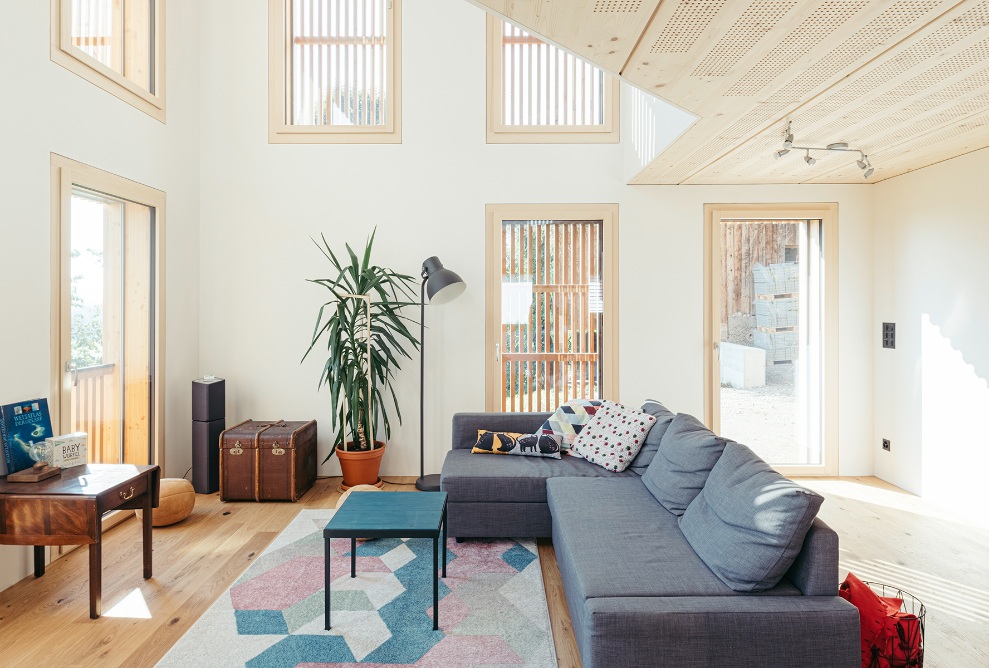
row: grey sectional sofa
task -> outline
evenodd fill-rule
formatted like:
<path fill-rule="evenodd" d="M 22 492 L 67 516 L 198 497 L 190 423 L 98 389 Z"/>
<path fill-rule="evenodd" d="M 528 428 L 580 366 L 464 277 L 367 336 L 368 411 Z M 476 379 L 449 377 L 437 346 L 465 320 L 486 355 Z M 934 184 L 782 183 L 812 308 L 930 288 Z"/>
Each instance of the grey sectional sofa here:
<path fill-rule="evenodd" d="M 775 587 L 756 593 L 740 593 L 727 586 L 691 546 L 681 530 L 678 516 L 664 508 L 641 478 L 659 450 L 663 429 L 658 429 L 629 470 L 616 474 L 578 458 L 566 456 L 561 460 L 518 456 L 470 454 L 479 429 L 534 433 L 547 418 L 546 413 L 463 413 L 453 416 L 453 446 L 442 467 L 441 488 L 449 494 L 448 526 L 451 537 L 552 537 L 573 627 L 584 668 L 739 666 L 790 666 L 840 668 L 860 665 L 858 611 L 838 596 L 838 537 L 822 520 L 814 519 L 792 566 Z"/>

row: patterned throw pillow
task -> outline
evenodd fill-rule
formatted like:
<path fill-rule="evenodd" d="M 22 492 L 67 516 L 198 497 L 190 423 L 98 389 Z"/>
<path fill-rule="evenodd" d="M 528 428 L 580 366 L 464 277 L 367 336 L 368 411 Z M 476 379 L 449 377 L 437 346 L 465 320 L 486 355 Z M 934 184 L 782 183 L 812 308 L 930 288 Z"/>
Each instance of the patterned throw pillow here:
<path fill-rule="evenodd" d="M 595 416 L 580 432 L 574 441 L 571 454 L 581 457 L 610 471 L 618 472 L 623 471 L 630 465 L 641 448 L 651 428 L 656 421 L 656 417 L 606 400 L 597 411 Z"/>
<path fill-rule="evenodd" d="M 559 437 L 563 451 L 569 450 L 576 437 L 580 432 L 584 425 L 590 422 L 603 402 L 599 400 L 578 399 L 569 401 L 559 407 L 555 412 L 541 427 L 541 433 L 547 435 L 555 435 Z"/>
<path fill-rule="evenodd" d="M 477 454 L 502 454 L 543 457 L 559 459 L 561 447 L 559 438 L 552 434 L 525 434 L 510 432 L 498 432 L 483 430 L 478 430 L 478 439 L 471 452 Z"/>

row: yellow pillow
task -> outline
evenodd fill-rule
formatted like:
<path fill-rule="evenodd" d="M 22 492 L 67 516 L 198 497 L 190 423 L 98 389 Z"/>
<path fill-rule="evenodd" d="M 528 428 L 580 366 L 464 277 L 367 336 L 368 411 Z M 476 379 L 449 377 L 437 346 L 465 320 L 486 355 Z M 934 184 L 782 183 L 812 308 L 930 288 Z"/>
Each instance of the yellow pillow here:
<path fill-rule="evenodd" d="M 498 432 L 479 429 L 477 441 L 472 449 L 472 453 L 479 454 L 503 454 L 546 457 L 560 459 L 561 439 L 552 434 L 524 434 L 512 432 Z"/>

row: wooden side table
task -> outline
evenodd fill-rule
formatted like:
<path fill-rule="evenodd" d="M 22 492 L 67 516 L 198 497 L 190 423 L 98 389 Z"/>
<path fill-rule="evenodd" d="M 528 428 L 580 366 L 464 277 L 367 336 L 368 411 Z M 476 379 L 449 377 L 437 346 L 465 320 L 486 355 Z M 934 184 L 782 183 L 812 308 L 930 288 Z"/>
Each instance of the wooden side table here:
<path fill-rule="evenodd" d="M 102 515 L 112 510 L 143 509 L 143 545 L 144 579 L 152 578 L 152 509 L 159 505 L 160 468 L 156 465 L 144 466 L 106 464 L 77 466 L 63 470 L 59 476 L 35 483 L 12 483 L 0 480 L 0 544 L 34 546 L 35 577 L 42 577 L 46 571 L 44 546 L 89 544 L 90 618 L 95 619 L 101 615 L 101 591 L 102 587 L 101 522 Z"/>

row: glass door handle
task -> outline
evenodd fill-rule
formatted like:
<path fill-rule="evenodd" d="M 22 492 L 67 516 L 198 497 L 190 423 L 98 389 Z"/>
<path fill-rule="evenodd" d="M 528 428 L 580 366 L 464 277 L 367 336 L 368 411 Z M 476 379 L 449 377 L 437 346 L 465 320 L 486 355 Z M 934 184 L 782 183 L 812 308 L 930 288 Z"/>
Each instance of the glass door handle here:
<path fill-rule="evenodd" d="M 496 344 L 495 349 L 495 357 L 496 361 L 500 361 L 501 354 L 500 351 L 500 344 Z"/>
<path fill-rule="evenodd" d="M 719 361 L 720 359 L 720 342 L 715 342 L 713 345 L 714 351 Z"/>
<path fill-rule="evenodd" d="M 66 372 L 71 374 L 72 382 L 73 387 L 77 386 L 78 382 L 78 368 L 72 361 L 66 361 L 65 368 Z"/>

